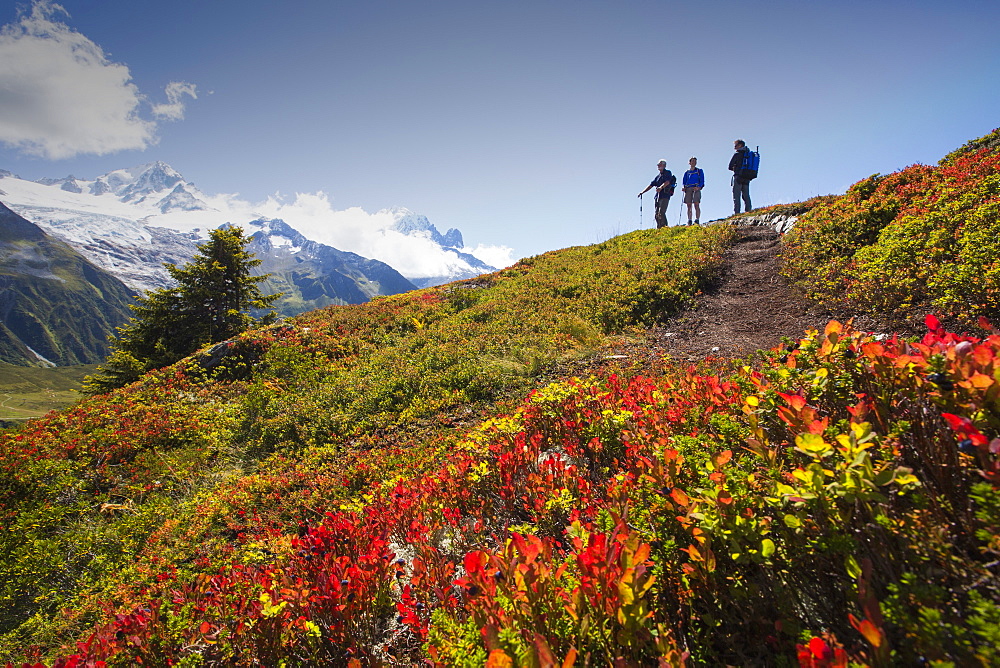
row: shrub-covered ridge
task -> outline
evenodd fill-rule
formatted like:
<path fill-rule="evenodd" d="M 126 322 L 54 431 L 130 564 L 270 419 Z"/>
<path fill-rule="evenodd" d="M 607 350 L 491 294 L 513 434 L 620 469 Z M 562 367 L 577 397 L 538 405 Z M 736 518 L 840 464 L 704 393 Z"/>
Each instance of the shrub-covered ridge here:
<path fill-rule="evenodd" d="M 948 155 L 938 166 L 914 165 L 893 174 L 872 176 L 853 185 L 844 196 L 820 204 L 803 214 L 785 240 L 785 273 L 800 284 L 811 297 L 829 304 L 842 303 L 858 310 L 902 317 L 921 309 L 931 309 L 970 325 L 980 314 L 997 320 L 1000 310 L 1000 129 Z"/>
<path fill-rule="evenodd" d="M 91 625 L 117 597 L 114 589 L 156 580 L 164 563 L 189 578 L 232 558 L 256 560 L 274 548 L 244 544 L 239 538 L 265 530 L 297 532 L 300 524 L 364 492 L 372 481 L 361 474 L 349 487 L 339 484 L 360 452 L 377 447 L 382 461 L 394 461 L 401 472 L 418 471 L 414 453 L 426 449 L 429 463 L 445 445 L 424 445 L 426 436 L 476 419 L 496 402 L 530 389 L 535 375 L 560 359 L 594 353 L 611 337 L 684 305 L 717 262 L 730 231 L 720 227 L 706 230 L 641 231 L 600 244 L 531 258 L 508 270 L 473 281 L 382 299 L 359 307 L 335 307 L 303 316 L 289 324 L 253 331 L 144 378 L 140 382 L 30 423 L 20 431 L 0 435 L 0 555 L 0 628 L 5 657 L 30 644 L 45 652 Z"/>

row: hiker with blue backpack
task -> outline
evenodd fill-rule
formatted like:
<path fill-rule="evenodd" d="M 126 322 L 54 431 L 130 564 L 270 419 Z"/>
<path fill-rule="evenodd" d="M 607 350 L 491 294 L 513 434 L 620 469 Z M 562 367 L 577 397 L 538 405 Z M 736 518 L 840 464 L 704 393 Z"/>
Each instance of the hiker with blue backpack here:
<path fill-rule="evenodd" d="M 656 187 L 655 198 L 655 217 L 657 229 L 668 227 L 666 212 L 669 201 L 674 191 L 676 184 L 676 178 L 670 171 L 666 169 L 666 161 L 661 159 L 657 165 L 659 173 L 643 191 L 639 193 L 638 197 L 642 198 L 643 194 L 652 188 Z"/>
<path fill-rule="evenodd" d="M 747 213 L 752 210 L 749 186 L 752 179 L 756 178 L 759 165 L 759 152 L 751 151 L 742 139 L 736 139 L 734 143 L 735 154 L 730 161 L 728 169 L 733 172 L 733 190 L 734 214 L 740 214 L 740 204 L 741 198 Z"/>
<path fill-rule="evenodd" d="M 685 172 L 683 176 L 683 182 L 684 202 L 687 206 L 687 214 L 688 216 L 687 225 L 700 224 L 700 213 L 701 191 L 704 187 L 705 183 L 703 170 L 697 167 L 697 158 L 693 157 L 689 159 L 690 169 Z M 692 207 L 694 208 L 695 216 L 693 223 L 692 221 Z"/>

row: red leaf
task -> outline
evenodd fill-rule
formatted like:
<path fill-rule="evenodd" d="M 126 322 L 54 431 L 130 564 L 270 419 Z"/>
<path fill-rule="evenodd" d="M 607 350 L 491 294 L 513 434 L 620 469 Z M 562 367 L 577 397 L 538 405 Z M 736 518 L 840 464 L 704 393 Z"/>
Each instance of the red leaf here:
<path fill-rule="evenodd" d="M 807 403 L 805 396 L 789 394 L 778 392 L 777 394 L 785 400 L 788 405 L 797 411 L 802 409 Z"/>
<path fill-rule="evenodd" d="M 512 668 L 514 664 L 513 660 L 501 649 L 495 649 L 490 653 L 486 664 L 486 668 Z"/>
<path fill-rule="evenodd" d="M 716 469 L 720 469 L 726 465 L 730 461 L 732 457 L 732 450 L 726 450 L 719 453 L 713 457 L 713 463 Z"/>
<path fill-rule="evenodd" d="M 536 632 L 534 636 L 534 645 L 537 655 L 539 665 L 543 668 L 550 668 L 556 665 L 556 660 L 543 636 Z"/>
<path fill-rule="evenodd" d="M 814 637 L 809 643 L 809 649 L 813 658 L 822 659 L 828 659 L 832 658 L 833 653 L 830 647 L 822 638 Z"/>
<path fill-rule="evenodd" d="M 464 565 L 466 572 L 471 575 L 482 571 L 484 566 L 488 563 L 488 555 L 482 551 L 472 551 L 474 552 L 467 553 L 464 559 Z"/>
<path fill-rule="evenodd" d="M 967 419 L 963 417 L 956 415 L 948 413 L 942 413 L 942 415 L 949 424 L 950 427 L 954 430 L 959 430 L 967 423 Z"/>

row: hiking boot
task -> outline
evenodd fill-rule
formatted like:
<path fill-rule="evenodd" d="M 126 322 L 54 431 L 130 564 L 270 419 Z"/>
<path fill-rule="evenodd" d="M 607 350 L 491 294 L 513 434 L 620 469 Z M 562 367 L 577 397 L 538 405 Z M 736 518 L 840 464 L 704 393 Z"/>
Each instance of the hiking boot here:
<path fill-rule="evenodd" d="M 697 218 L 694 222 L 695 225 L 700 225 L 700 220 L 698 219 Z"/>

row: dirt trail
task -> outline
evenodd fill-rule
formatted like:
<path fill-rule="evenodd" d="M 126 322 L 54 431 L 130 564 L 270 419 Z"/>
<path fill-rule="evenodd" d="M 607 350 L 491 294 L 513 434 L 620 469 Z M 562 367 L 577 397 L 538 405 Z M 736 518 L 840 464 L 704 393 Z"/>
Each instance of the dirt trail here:
<path fill-rule="evenodd" d="M 724 256 L 720 276 L 698 298 L 695 306 L 671 318 L 651 331 L 651 346 L 657 354 L 685 361 L 698 361 L 709 355 L 730 358 L 748 355 L 759 349 L 768 349 L 780 343 L 783 336 L 799 338 L 806 329 L 825 326 L 828 319 L 826 315 L 810 311 L 810 304 L 792 290 L 779 273 L 780 235 L 769 226 L 738 227 L 737 237 Z"/>
<path fill-rule="evenodd" d="M 781 242 L 779 233 L 769 226 L 740 226 L 734 243 L 725 253 L 719 277 L 697 298 L 695 306 L 682 312 L 650 330 L 647 355 L 654 358 L 666 357 L 676 361 L 697 362 L 708 356 L 727 358 L 745 357 L 760 349 L 769 349 L 781 343 L 783 337 L 800 339 L 807 329 L 822 329 L 831 318 L 846 320 L 849 315 L 832 313 L 805 299 L 779 274 Z M 884 331 L 882 324 L 872 318 L 855 319 L 855 326 L 876 331 Z M 638 351 L 621 351 L 630 357 Z"/>
<path fill-rule="evenodd" d="M 844 311 L 835 312 L 807 299 L 780 275 L 781 236 L 767 219 L 761 219 L 763 224 L 738 225 L 734 242 L 724 253 L 722 264 L 715 281 L 696 297 L 694 305 L 648 330 L 645 338 L 620 342 L 598 358 L 588 358 L 562 362 L 538 380 L 541 384 L 567 377 L 614 372 L 649 374 L 661 369 L 664 363 L 697 363 L 708 357 L 727 359 L 749 359 L 757 350 L 768 350 L 780 344 L 785 336 L 798 341 L 808 329 L 823 329 L 832 318 L 846 323 L 853 315 Z M 854 327 L 865 331 L 890 332 L 893 328 L 878 318 L 866 315 L 853 318 Z M 915 328 L 902 334 L 914 334 L 921 330 Z"/>

